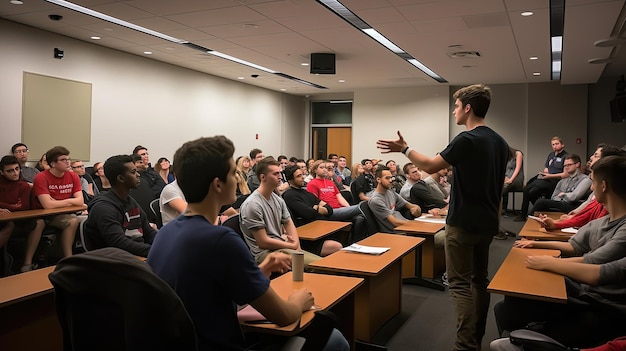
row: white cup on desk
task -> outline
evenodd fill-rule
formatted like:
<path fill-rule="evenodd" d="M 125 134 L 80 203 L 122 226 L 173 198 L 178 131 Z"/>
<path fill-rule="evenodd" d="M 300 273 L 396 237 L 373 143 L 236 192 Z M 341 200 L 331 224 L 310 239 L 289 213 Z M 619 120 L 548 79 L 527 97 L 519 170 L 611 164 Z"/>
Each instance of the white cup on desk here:
<path fill-rule="evenodd" d="M 297 251 L 292 253 L 292 273 L 293 281 L 303 281 L 304 265 L 304 253 L 299 251 Z"/>

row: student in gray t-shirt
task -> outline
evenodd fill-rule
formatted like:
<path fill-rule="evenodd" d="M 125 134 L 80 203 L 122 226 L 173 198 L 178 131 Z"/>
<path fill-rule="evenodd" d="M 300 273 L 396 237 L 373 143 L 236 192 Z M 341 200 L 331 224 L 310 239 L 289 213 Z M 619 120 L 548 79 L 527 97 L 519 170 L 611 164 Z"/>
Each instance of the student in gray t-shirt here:
<path fill-rule="evenodd" d="M 405 223 L 409 220 L 402 215 L 399 210 L 406 207 L 414 217 L 420 217 L 421 211 L 420 207 L 401 198 L 395 191 L 391 190 L 391 186 L 393 177 L 387 167 L 380 165 L 376 172 L 377 186 L 373 194 L 368 202 L 368 204 L 381 228 L 381 231 L 391 233 L 395 232 L 394 228 Z"/>

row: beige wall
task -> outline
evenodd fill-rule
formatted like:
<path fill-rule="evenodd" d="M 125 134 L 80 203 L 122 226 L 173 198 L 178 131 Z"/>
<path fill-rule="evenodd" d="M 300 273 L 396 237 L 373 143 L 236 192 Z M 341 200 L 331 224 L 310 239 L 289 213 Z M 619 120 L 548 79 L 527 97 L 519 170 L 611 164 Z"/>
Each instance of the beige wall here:
<path fill-rule="evenodd" d="M 137 143 L 148 147 L 153 161 L 162 156 L 171 158 L 174 152 L 183 142 L 203 136 L 223 134 L 232 139 L 237 147 L 236 155 L 247 154 L 252 147 L 260 147 L 268 156 L 284 153 L 304 154 L 303 141 L 294 131 L 300 132 L 304 127 L 301 117 L 305 105 L 302 98 L 255 87 L 185 69 L 142 57 L 128 54 L 6 21 L 0 19 L 0 41 L 4 50 L 0 74 L 2 78 L 0 97 L 0 116 L 2 123 L 0 130 L 0 150 L 10 151 L 10 146 L 21 139 L 22 76 L 24 71 L 92 83 L 92 93 L 91 162 L 102 161 L 112 154 L 130 153 Z M 64 140 L 72 137 L 72 127 L 68 126 L 64 135 L 57 135 L 55 144 L 63 145 Z M 52 57 L 53 47 L 64 48 L 65 56 L 61 61 Z M 37 158 L 46 150 L 32 150 L 31 158 Z"/>

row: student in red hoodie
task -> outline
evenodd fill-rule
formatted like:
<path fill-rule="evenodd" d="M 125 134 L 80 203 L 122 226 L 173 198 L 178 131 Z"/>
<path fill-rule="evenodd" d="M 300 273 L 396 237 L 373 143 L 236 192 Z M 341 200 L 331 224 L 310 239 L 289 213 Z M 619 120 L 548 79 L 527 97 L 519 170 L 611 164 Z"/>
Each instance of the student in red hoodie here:
<path fill-rule="evenodd" d="M 0 216 L 5 215 L 11 212 L 31 209 L 30 196 L 31 189 L 28 183 L 24 180 L 20 180 L 20 165 L 18 159 L 14 156 L 4 156 L 0 161 Z M 13 232 L 22 233 L 27 233 L 27 238 L 24 259 L 20 272 L 25 272 L 36 268 L 32 261 L 34 255 L 42 234 L 45 225 L 43 219 L 10 221 L 4 223 L 4 228 L 0 229 L 0 247 L 4 246 Z"/>

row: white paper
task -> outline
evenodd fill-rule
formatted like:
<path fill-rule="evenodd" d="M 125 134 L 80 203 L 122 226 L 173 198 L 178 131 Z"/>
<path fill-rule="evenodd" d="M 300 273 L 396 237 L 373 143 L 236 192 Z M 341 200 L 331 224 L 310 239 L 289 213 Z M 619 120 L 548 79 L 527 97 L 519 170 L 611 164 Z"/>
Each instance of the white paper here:
<path fill-rule="evenodd" d="M 417 218 L 414 219 L 417 221 L 432 223 L 444 224 L 446 223 L 446 219 L 445 217 L 441 217 L 437 218 L 430 214 L 425 214 Z"/>
<path fill-rule="evenodd" d="M 389 250 L 391 248 L 385 247 L 376 247 L 360 245 L 355 243 L 349 246 L 343 248 L 342 250 L 353 252 L 362 253 L 368 254 L 379 255 Z"/>
<path fill-rule="evenodd" d="M 570 228 L 565 228 L 561 229 L 561 232 L 575 234 L 578 232 L 578 231 L 579 230 L 572 227 L 568 227 Z"/>

